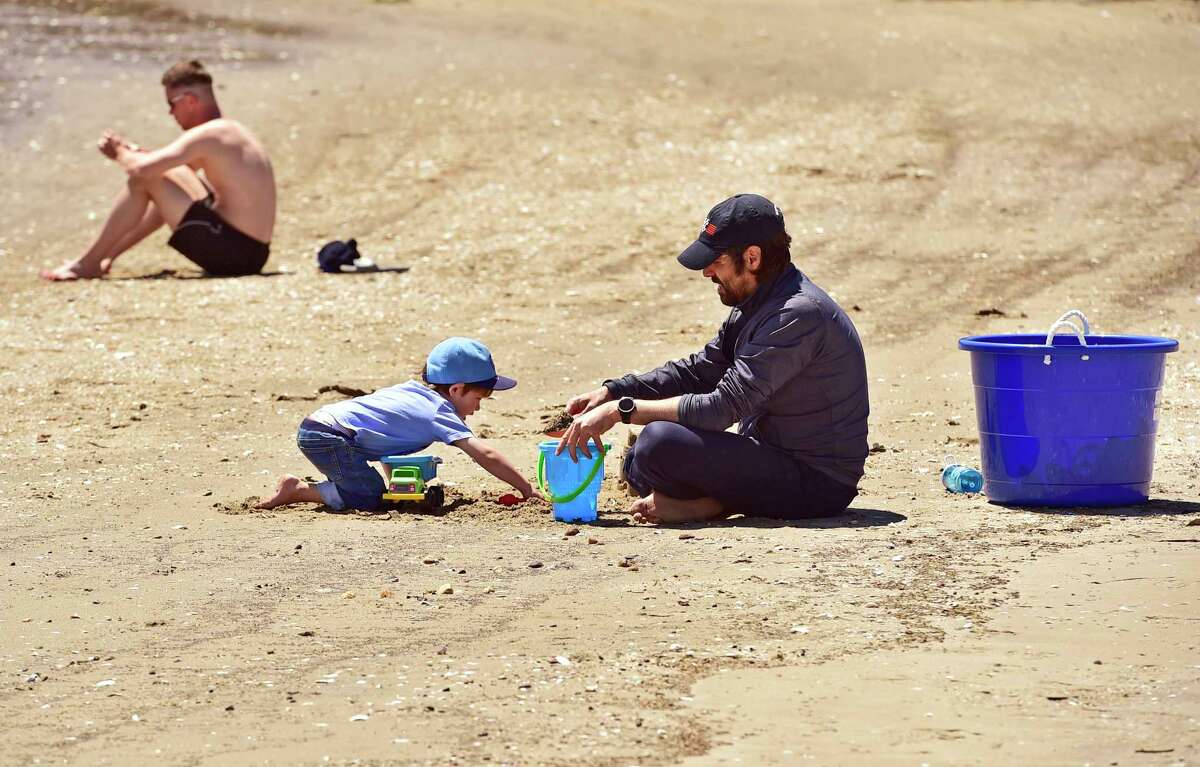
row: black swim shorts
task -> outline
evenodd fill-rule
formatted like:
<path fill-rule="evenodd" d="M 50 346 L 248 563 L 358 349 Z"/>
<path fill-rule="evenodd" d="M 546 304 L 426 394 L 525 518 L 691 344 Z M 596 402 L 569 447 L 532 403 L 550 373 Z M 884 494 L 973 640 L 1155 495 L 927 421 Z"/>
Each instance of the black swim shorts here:
<path fill-rule="evenodd" d="M 269 257 L 269 244 L 254 239 L 225 222 L 218 213 L 210 208 L 211 198 L 192 204 L 168 241 L 169 245 L 212 275 L 231 276 L 255 274 L 260 272 Z"/>

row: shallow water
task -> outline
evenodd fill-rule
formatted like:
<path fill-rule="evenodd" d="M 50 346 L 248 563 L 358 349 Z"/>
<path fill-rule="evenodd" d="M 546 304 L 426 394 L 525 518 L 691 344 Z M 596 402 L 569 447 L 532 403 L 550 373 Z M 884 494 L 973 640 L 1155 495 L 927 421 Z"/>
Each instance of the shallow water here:
<path fill-rule="evenodd" d="M 146 69 L 154 72 L 187 55 L 206 61 L 262 63 L 289 59 L 289 43 L 308 32 L 301 26 L 249 17 L 235 17 L 189 12 L 145 0 L 113 0 L 89 3 L 81 0 L 22 0 L 0 2 L 0 98 L 0 127 L 34 119 L 43 111 L 55 88 L 70 79 L 112 70 Z"/>

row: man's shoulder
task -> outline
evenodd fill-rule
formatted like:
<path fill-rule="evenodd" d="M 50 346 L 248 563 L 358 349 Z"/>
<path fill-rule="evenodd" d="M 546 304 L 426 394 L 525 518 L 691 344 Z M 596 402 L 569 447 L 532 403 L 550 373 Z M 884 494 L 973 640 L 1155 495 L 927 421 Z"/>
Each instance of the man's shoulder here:
<path fill-rule="evenodd" d="M 756 332 L 760 334 L 764 333 L 781 340 L 793 335 L 806 335 L 815 331 L 828 322 L 833 314 L 828 297 L 820 289 L 813 290 L 814 284 L 805 280 L 778 296 L 770 312 L 766 312 L 758 326 Z"/>
<path fill-rule="evenodd" d="M 229 118 L 218 118 L 201 124 L 190 129 L 184 133 L 184 137 L 190 137 L 196 140 L 214 139 L 226 143 L 251 143 L 255 141 L 252 133 L 244 125 L 237 121 Z"/>
<path fill-rule="evenodd" d="M 784 306 L 795 312 L 813 312 L 830 316 L 845 312 L 835 299 L 819 285 L 811 280 L 808 276 L 798 272 L 794 291 L 790 292 L 785 301 Z"/>
<path fill-rule="evenodd" d="M 822 293 L 817 295 L 814 291 L 799 290 L 786 296 L 779 306 L 778 314 L 793 317 L 800 317 L 811 316 L 815 318 L 824 314 L 822 305 L 828 298 Z"/>

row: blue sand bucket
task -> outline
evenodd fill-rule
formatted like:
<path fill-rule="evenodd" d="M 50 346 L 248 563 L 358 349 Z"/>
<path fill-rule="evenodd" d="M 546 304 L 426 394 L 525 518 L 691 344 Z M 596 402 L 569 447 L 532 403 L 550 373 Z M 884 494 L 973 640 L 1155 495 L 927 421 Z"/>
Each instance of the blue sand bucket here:
<path fill-rule="evenodd" d="M 597 500 L 604 473 L 604 457 L 612 447 L 606 443 L 602 453 L 597 453 L 594 445 L 588 446 L 592 454 L 592 459 L 584 458 L 577 449 L 578 462 L 574 461 L 566 450 L 560 455 L 554 455 L 560 441 L 552 440 L 539 443 L 538 480 L 539 489 L 552 501 L 554 518 L 559 521 L 570 522 L 591 522 L 597 519 Z"/>
<path fill-rule="evenodd" d="M 394 455 L 381 458 L 380 462 L 386 465 L 389 473 L 397 467 L 410 466 L 418 468 L 421 474 L 422 480 L 427 482 L 437 476 L 437 465 L 443 463 L 440 457 L 424 455 Z"/>
<path fill-rule="evenodd" d="M 970 352 L 986 496 L 1000 504 L 1046 506 L 1105 506 L 1137 504 L 1147 501 L 1153 466 L 1154 446 L 1166 354 L 1178 350 L 1178 341 L 1168 338 L 1126 335 L 1092 335 L 1085 316 L 1073 309 L 1057 321 L 1046 336 L 1030 334 L 973 336 L 959 340 L 959 348 Z M 1074 335 L 1053 335 L 1064 324 L 1074 331 Z M 1073 314 L 1083 320 L 1083 329 L 1066 319 Z"/>

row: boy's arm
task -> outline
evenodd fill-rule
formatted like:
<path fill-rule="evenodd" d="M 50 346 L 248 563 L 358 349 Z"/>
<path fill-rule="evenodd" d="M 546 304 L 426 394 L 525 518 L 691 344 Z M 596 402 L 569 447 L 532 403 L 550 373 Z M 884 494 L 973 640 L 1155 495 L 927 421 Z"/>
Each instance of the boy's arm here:
<path fill-rule="evenodd" d="M 525 498 L 532 497 L 545 500 L 541 493 L 534 489 L 529 481 L 497 450 L 479 438 L 471 437 L 454 441 L 450 443 L 464 452 L 489 473 L 512 486 Z"/>

